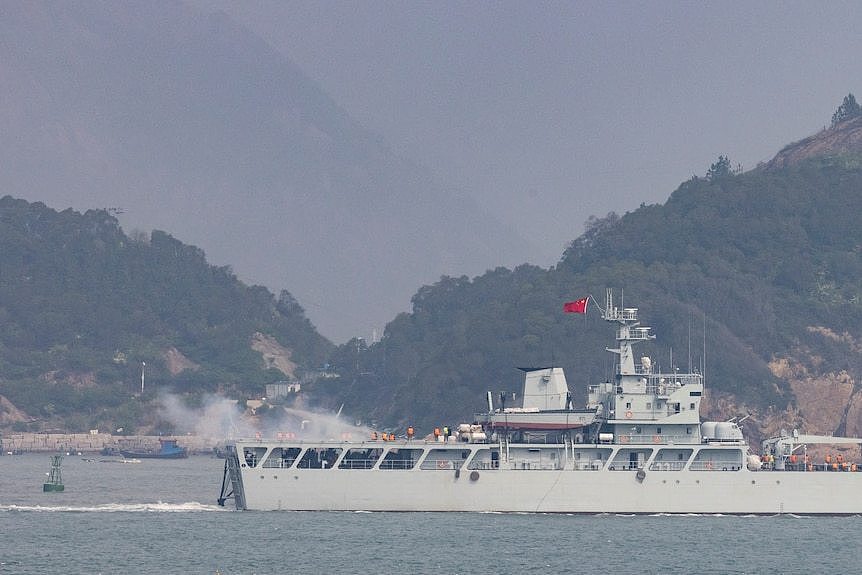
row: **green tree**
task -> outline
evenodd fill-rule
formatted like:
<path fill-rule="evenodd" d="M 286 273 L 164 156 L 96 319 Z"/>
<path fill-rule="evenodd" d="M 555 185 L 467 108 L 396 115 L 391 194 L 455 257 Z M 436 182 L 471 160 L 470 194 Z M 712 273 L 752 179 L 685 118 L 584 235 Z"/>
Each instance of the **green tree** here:
<path fill-rule="evenodd" d="M 727 156 L 720 155 L 717 161 L 711 165 L 706 174 L 706 178 L 711 181 L 732 175 L 732 171 L 730 161 Z"/>
<path fill-rule="evenodd" d="M 857 102 L 853 94 L 849 93 L 844 99 L 842 103 L 835 112 L 832 117 L 832 127 L 846 120 L 862 115 L 862 108 Z"/>

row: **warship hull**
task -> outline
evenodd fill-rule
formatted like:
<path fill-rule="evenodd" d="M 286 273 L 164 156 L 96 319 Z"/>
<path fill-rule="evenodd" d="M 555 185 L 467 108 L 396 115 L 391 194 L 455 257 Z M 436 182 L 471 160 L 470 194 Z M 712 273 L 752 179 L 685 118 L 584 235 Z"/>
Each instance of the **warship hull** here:
<path fill-rule="evenodd" d="M 372 441 L 301 441 L 238 440 L 228 446 L 219 504 L 233 498 L 237 509 L 268 510 L 412 511 L 655 514 L 747 514 L 862 515 L 862 466 L 851 462 L 851 451 L 862 445 L 861 438 L 807 435 L 796 430 L 763 441 L 758 455 L 752 452 L 738 420 L 701 422 L 699 414 L 705 388 L 702 372 L 682 373 L 674 363 L 664 372 L 648 355 L 637 358 L 633 346 L 653 339 L 649 328 L 640 323 L 637 308 L 617 307 L 609 289 L 601 317 L 616 326 L 615 348 L 605 348 L 615 356 L 614 379 L 589 386 L 585 410 L 575 410 L 562 367 L 519 367 L 526 374 L 519 405 L 511 406 L 508 394 L 501 394 L 497 407 L 488 391 L 488 411 L 454 429 L 435 430 L 434 440 L 412 440 L 412 427 L 403 441 L 390 434 L 371 433 Z M 566 304 L 565 311 L 586 313 L 591 296 Z M 824 445 L 837 446 L 827 455 L 820 454 Z"/>
<path fill-rule="evenodd" d="M 607 463 L 599 470 L 578 469 L 574 463 L 564 464 L 562 469 L 540 469 L 535 465 L 523 465 L 524 469 L 437 469 L 438 464 L 406 470 L 378 469 L 286 469 L 244 466 L 237 454 L 247 445 L 238 443 L 229 447 L 226 463 L 226 476 L 237 508 L 243 510 L 425 511 L 432 512 L 497 512 L 655 514 L 752 514 L 847 515 L 862 514 L 862 473 L 846 471 L 791 471 L 735 469 L 673 470 L 649 470 L 650 464 L 638 469 L 610 469 Z M 532 453 L 550 451 L 547 445 L 522 446 Z M 260 442 L 246 444 L 261 449 Z M 355 442 L 342 447 L 356 448 Z"/>

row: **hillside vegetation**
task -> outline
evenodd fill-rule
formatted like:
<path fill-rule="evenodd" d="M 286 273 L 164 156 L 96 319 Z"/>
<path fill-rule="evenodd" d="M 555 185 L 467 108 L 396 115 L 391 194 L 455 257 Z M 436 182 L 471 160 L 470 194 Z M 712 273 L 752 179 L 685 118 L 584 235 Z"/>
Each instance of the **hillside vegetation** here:
<path fill-rule="evenodd" d="M 148 401 L 164 390 L 173 390 L 193 400 L 204 393 L 218 391 L 230 397 L 259 396 L 264 384 L 301 375 L 302 368 L 322 364 L 333 346 L 317 333 L 291 295 L 285 291 L 277 298 L 263 287 L 243 285 L 228 268 L 208 265 L 202 251 L 159 231 L 128 237 L 108 212 L 96 209 L 82 214 L 69 210 L 59 213 L 41 204 L 6 197 L 0 199 L 0 356 L 0 393 L 31 418 L 36 429 L 56 425 L 77 430 L 99 427 L 134 429 L 136 424 L 159 425 L 147 411 Z M 268 367 L 260 353 L 252 348 L 254 338 L 275 339 L 288 348 L 300 372 L 292 375 Z M 144 401 L 132 396 L 140 391 L 142 363 L 147 371 Z"/>
<path fill-rule="evenodd" d="M 658 339 L 638 349 L 666 370 L 704 367 L 704 347 L 709 409 L 713 417 L 751 416 L 748 423 L 755 436 L 777 425 L 819 427 L 823 433 L 862 431 L 862 412 L 856 393 L 862 370 L 859 326 L 862 322 L 862 232 L 857 219 L 862 210 L 862 171 L 858 147 L 825 154 L 809 139 L 803 142 L 815 152 L 795 155 L 793 162 L 766 165 L 745 173 L 734 173 L 724 156 L 709 169 L 707 177 L 695 177 L 680 186 L 664 205 L 643 205 L 632 213 L 590 219 L 587 231 L 567 248 L 558 265 L 548 270 L 530 266 L 494 270 L 474 279 L 445 277 L 414 295 L 412 313 L 400 315 L 388 325 L 383 340 L 366 350 L 358 341 L 342 347 L 335 362 L 350 383 L 321 390 L 332 406 L 343 403 L 365 417 L 396 426 L 410 423 L 426 427 L 457 419 L 465 420 L 484 408 L 486 391 L 519 391 L 519 366 L 563 365 L 571 387 L 583 398 L 587 385 L 612 377 L 612 356 L 603 349 L 613 343 L 613 328 L 601 320 L 595 306 L 586 317 L 563 315 L 562 302 L 593 293 L 602 305 L 605 287 L 624 289 L 625 305 L 640 307 L 643 324 L 651 326 Z M 854 115 L 820 134 L 820 138 L 852 143 L 860 126 Z"/>

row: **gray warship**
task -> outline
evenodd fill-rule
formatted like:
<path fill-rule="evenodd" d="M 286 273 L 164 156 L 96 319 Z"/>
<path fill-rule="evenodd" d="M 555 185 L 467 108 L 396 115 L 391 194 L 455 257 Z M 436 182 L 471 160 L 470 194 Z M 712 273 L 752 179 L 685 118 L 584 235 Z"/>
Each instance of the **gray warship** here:
<path fill-rule="evenodd" d="M 422 439 L 382 435 L 372 439 L 325 441 L 291 438 L 237 440 L 228 442 L 219 505 L 230 501 L 240 510 L 319 510 L 602 513 L 631 514 L 862 514 L 862 467 L 845 460 L 814 462 L 808 453 L 809 446 L 824 444 L 859 446 L 862 439 L 802 434 L 795 430 L 764 441 L 758 455 L 752 451 L 736 421 L 700 421 L 704 384 L 702 373 L 658 372 L 649 357 L 636 358 L 635 345 L 653 339 L 650 328 L 640 325 L 637 308 L 615 307 L 613 293 L 608 289 L 602 319 L 616 326 L 616 347 L 605 349 L 615 355 L 614 380 L 589 386 L 586 408 L 575 410 L 563 370 L 558 367 L 522 368 L 525 374 L 519 405 L 506 406 L 505 395 L 495 404 L 489 391 L 488 410 L 473 421 Z"/>

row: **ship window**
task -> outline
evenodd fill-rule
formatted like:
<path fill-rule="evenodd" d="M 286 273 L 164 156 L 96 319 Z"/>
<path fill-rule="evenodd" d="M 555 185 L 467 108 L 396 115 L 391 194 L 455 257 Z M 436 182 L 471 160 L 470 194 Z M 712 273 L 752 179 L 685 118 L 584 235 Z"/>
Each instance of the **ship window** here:
<path fill-rule="evenodd" d="M 631 402 L 627 402 L 626 405 L 626 409 L 631 409 L 632 405 Z"/>
<path fill-rule="evenodd" d="M 652 409 L 652 404 L 651 402 L 647 402 L 646 405 L 646 409 Z"/>
<path fill-rule="evenodd" d="M 385 456 L 383 460 L 380 464 L 380 469 L 391 470 L 407 470 L 412 469 L 423 452 L 423 449 L 391 449 Z"/>
<path fill-rule="evenodd" d="M 384 450 L 381 448 L 355 448 L 348 450 L 344 457 L 338 465 L 339 469 L 372 469 Z"/>
<path fill-rule="evenodd" d="M 692 432 L 690 427 L 687 427 L 686 429 L 686 433 L 690 435 Z"/>
<path fill-rule="evenodd" d="M 491 469 L 492 465 L 490 451 L 489 449 L 481 449 L 476 451 L 473 457 L 469 462 L 467 466 L 468 469 Z"/>
<path fill-rule="evenodd" d="M 653 450 L 647 449 L 620 449 L 614 458 L 607 469 L 615 471 L 641 469 Z"/>
<path fill-rule="evenodd" d="M 650 466 L 650 470 L 655 471 L 678 471 L 682 470 L 687 462 L 692 457 L 693 449 L 666 448 L 660 450 L 657 454 L 654 460 Z"/>
<path fill-rule="evenodd" d="M 264 447 L 245 447 L 243 450 L 243 455 L 245 463 L 248 467 L 256 467 L 265 453 L 267 449 Z"/>
<path fill-rule="evenodd" d="M 262 466 L 266 468 L 291 468 L 301 451 L 301 448 L 296 447 L 290 448 L 283 448 L 279 447 L 271 450 L 270 454 L 267 457 Z"/>
<path fill-rule="evenodd" d="M 341 452 L 342 448 L 308 448 L 299 462 L 298 467 L 308 469 L 331 469 Z"/>
<path fill-rule="evenodd" d="M 691 469 L 697 471 L 738 471 L 742 469 L 743 459 L 742 452 L 738 449 L 702 449 L 696 455 L 694 460 L 691 465 Z"/>
<path fill-rule="evenodd" d="M 578 448 L 575 452 L 575 459 L 578 461 L 575 468 L 582 471 L 597 470 L 601 469 L 605 460 L 607 460 L 611 451 L 607 449 Z"/>
<path fill-rule="evenodd" d="M 463 463 L 465 451 L 469 455 L 469 450 L 461 450 L 457 451 L 449 449 L 432 449 L 420 466 L 420 469 L 427 470 L 451 470 L 460 469 Z"/>

